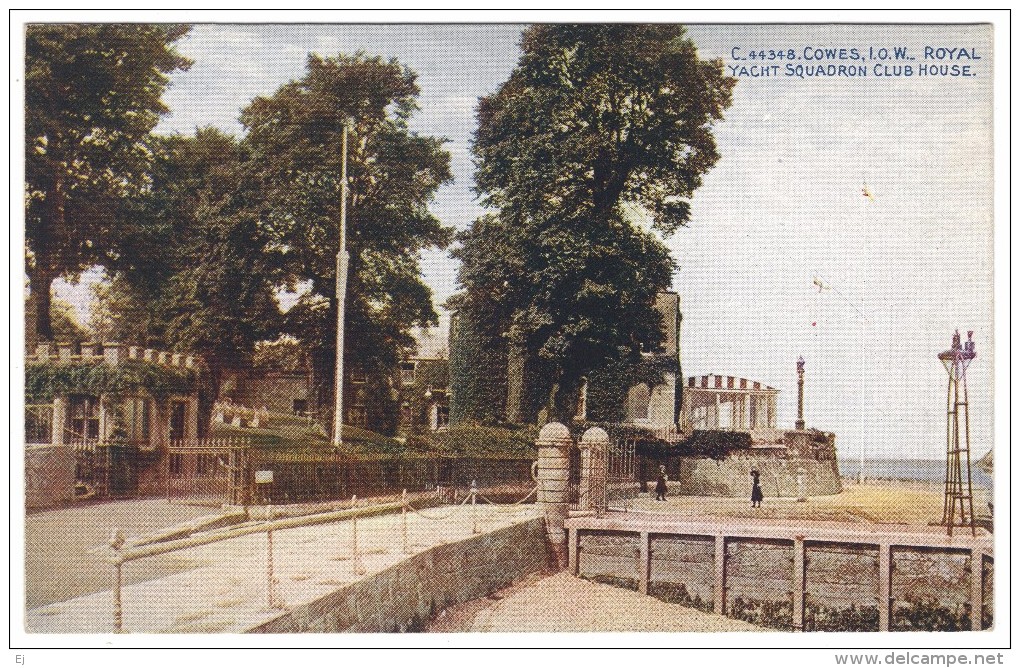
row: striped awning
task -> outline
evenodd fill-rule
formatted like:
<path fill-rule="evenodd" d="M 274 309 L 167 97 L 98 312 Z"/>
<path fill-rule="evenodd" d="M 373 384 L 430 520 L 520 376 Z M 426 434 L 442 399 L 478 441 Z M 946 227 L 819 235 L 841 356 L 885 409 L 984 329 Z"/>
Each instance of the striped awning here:
<path fill-rule="evenodd" d="M 770 392 L 778 392 L 779 390 L 764 384 L 758 381 L 754 381 L 744 378 L 727 375 L 713 375 L 692 376 L 687 378 L 687 388 L 693 388 L 723 390 L 756 390 Z"/>

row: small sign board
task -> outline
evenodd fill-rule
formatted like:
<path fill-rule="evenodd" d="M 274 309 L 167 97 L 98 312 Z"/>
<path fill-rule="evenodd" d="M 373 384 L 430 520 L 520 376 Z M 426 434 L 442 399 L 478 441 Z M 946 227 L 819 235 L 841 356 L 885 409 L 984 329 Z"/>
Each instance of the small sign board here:
<path fill-rule="evenodd" d="M 256 484 L 268 484 L 273 482 L 273 470 L 257 470 L 255 473 L 255 480 Z"/>

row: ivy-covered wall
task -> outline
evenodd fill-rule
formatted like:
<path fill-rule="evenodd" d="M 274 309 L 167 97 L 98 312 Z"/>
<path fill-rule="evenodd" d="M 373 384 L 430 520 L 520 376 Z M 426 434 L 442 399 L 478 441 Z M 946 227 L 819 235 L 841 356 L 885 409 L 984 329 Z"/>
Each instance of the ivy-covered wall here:
<path fill-rule="evenodd" d="M 426 359 L 416 361 L 414 384 L 402 386 L 400 394 L 400 402 L 409 404 L 411 417 L 410 424 L 404 426 L 408 435 L 431 431 L 431 408 L 434 403 L 441 403 L 448 400 L 439 393 L 449 393 L 450 373 L 450 362 L 444 359 Z"/>
<path fill-rule="evenodd" d="M 184 395 L 198 392 L 201 386 L 201 377 L 197 370 L 178 367 L 172 367 L 139 360 L 126 360 L 115 366 L 98 361 L 53 362 L 32 362 L 26 366 L 25 379 L 25 398 L 27 403 L 39 403 L 52 401 L 53 397 L 72 394 L 98 395 L 105 394 L 125 394 L 143 389 L 158 400 L 174 395 Z"/>
<path fill-rule="evenodd" d="M 662 383 L 667 374 L 679 374 L 679 362 L 675 355 L 666 353 L 649 355 L 626 354 L 591 373 L 588 378 L 587 401 L 587 417 L 589 421 L 610 423 L 623 422 L 627 416 L 627 400 L 628 392 L 631 387 L 640 383 L 645 383 L 651 388 Z"/>
<path fill-rule="evenodd" d="M 505 422 L 507 386 L 507 350 L 505 344 L 495 345 L 483 340 L 474 328 L 469 318 L 464 313 L 455 313 L 451 319 L 449 372 L 450 376 L 450 425 L 497 425 Z"/>

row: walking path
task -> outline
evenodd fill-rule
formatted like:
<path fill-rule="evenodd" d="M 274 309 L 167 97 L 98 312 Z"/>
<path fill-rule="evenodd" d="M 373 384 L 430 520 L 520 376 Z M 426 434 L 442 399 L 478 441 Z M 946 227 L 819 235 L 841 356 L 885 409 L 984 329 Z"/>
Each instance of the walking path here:
<path fill-rule="evenodd" d="M 252 534 L 196 547 L 166 555 L 187 563 L 179 572 L 123 587 L 123 629 L 133 633 L 239 633 L 277 617 L 282 610 L 269 607 L 266 534 Z M 273 596 L 278 603 L 291 607 L 308 603 L 351 583 L 379 572 L 408 557 L 403 550 L 402 515 L 398 513 L 358 519 L 358 545 L 365 574 L 356 574 L 352 551 L 352 529 L 350 521 L 273 531 L 273 559 L 276 588 Z M 408 513 L 409 553 L 419 552 L 436 545 L 456 542 L 472 536 L 475 523 L 481 532 L 493 531 L 540 515 L 533 504 L 513 507 L 468 506 L 431 508 L 421 514 Z M 45 633 L 108 633 L 114 631 L 112 593 L 108 590 L 30 609 L 26 621 L 27 631 Z M 123 564 L 126 578 L 149 559 Z M 112 567 L 105 563 L 96 574 L 108 584 Z M 426 518 L 447 517 L 440 521 Z"/>
<path fill-rule="evenodd" d="M 220 510 L 153 499 L 97 504 L 31 514 L 26 519 L 26 569 L 27 629 L 34 632 L 110 632 L 113 627 L 107 542 L 112 528 L 119 528 L 130 538 L 161 533 L 181 523 L 197 525 L 223 514 Z M 133 632 L 238 632 L 279 615 L 268 606 L 265 534 L 254 534 L 124 564 L 124 628 Z M 634 631 L 761 630 L 741 622 L 670 604 L 623 589 L 588 582 L 563 574 L 539 576 L 497 594 L 452 608 L 431 624 L 434 631 Z M 849 486 L 840 496 L 808 498 L 807 502 L 767 498 L 762 509 L 751 509 L 747 500 L 672 496 L 665 504 L 645 497 L 632 502 L 632 518 L 740 521 L 773 526 L 803 526 L 805 520 L 849 528 L 891 530 L 887 523 L 899 524 L 898 530 L 941 533 L 944 529 L 927 525 L 941 513 L 941 491 L 909 486 Z M 349 521 L 274 532 L 277 596 L 290 606 L 307 602 L 356 580 L 351 558 Z M 383 570 L 404 558 L 399 514 L 359 519 L 359 542 L 368 575 Z M 471 507 L 429 509 L 423 513 L 435 518 L 452 512 L 450 520 L 440 522 L 409 514 L 409 538 L 413 552 L 472 536 Z M 533 504 L 507 509 L 478 506 L 479 528 L 487 532 L 538 515 Z"/>

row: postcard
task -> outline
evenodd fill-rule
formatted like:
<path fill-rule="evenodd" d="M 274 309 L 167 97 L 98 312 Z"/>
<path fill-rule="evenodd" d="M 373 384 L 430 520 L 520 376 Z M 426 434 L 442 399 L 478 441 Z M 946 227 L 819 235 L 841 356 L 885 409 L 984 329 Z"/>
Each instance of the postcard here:
<path fill-rule="evenodd" d="M 1009 224 L 994 198 L 1003 188 L 1000 54 L 1009 29 L 997 16 L 921 14 L 892 23 L 814 15 L 740 21 L 677 11 L 653 16 L 530 17 L 518 22 L 358 19 L 334 13 L 297 20 L 223 13 L 208 21 L 171 12 L 115 17 L 24 15 L 11 27 L 25 133 L 12 186 L 23 191 L 22 286 L 12 302 L 24 312 L 24 358 L 11 360 L 16 419 L 12 434 L 12 646 L 27 666 L 35 650 L 65 647 L 235 647 L 639 646 L 725 652 L 744 646 L 843 663 L 1000 663 L 1009 628 L 1009 451 L 1003 425 L 1002 270 L 1009 262 L 994 241 Z"/>

